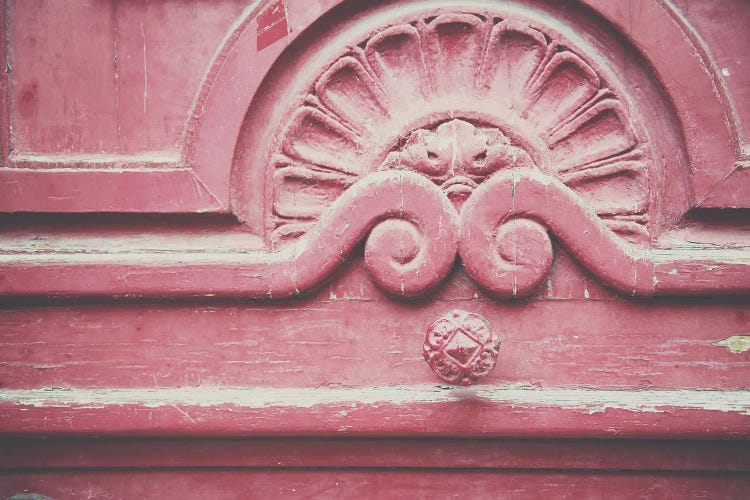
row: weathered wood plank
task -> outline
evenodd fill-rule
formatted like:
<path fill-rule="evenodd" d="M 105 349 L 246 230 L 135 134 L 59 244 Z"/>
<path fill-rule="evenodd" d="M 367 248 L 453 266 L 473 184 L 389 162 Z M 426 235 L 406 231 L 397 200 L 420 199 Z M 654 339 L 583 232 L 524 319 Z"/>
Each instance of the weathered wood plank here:
<path fill-rule="evenodd" d="M 431 499 L 496 496 L 514 498 L 558 497 L 562 494 L 575 498 L 633 498 L 639 496 L 650 498 L 742 498 L 750 485 L 750 478 L 738 475 L 712 475 L 621 473 L 569 473 L 557 471 L 533 472 L 529 471 L 477 472 L 355 470 L 330 471 L 326 470 L 269 471 L 251 470 L 183 471 L 179 470 L 82 472 L 72 474 L 68 472 L 13 474 L 2 476 L 0 493 L 8 496 L 18 492 L 29 491 L 48 495 L 53 498 L 78 498 L 82 492 L 95 497 L 162 498 L 224 498 L 229 499 L 253 497 L 318 498 L 406 497 L 417 499 Z"/>
<path fill-rule="evenodd" d="M 715 343 L 736 335 L 749 335 L 750 308 L 746 301 L 731 303 L 657 301 L 653 303 L 586 300 L 548 300 L 521 304 L 497 303 L 484 299 L 448 300 L 402 305 L 385 300 L 330 300 L 325 290 L 316 301 L 248 306 L 228 305 L 133 304 L 14 308 L 0 312 L 1 383 L 5 388 L 76 387 L 174 387 L 200 385 L 299 387 L 433 383 L 436 379 L 422 360 L 421 349 L 426 327 L 448 309 L 459 308 L 482 314 L 502 340 L 497 368 L 485 379 L 491 384 L 515 383 L 555 387 L 746 389 L 749 352 L 734 352 Z"/>
<path fill-rule="evenodd" d="M 730 472 L 750 472 L 750 442 L 742 440 L 707 441 L 656 440 L 512 439 L 408 438 L 241 438 L 223 439 L 117 438 L 109 439 L 100 437 L 94 439 L 20 438 L 0 440 L 0 466 L 7 471 L 31 469 L 107 468 L 262 467 L 276 469 L 311 467 L 374 468 L 396 467 L 410 469 L 553 469 L 606 471 L 610 470 Z"/>

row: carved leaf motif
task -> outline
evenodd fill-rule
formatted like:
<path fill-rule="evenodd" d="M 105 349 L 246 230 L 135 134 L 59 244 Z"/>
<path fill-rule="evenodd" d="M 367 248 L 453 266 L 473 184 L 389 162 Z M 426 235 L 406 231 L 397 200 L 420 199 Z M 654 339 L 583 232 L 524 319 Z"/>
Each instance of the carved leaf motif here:
<path fill-rule="evenodd" d="M 628 128 L 626 114 L 621 104 L 612 98 L 600 101 L 571 119 L 552 133 L 549 139 L 553 153 L 552 158 L 552 163 L 562 169 L 584 164 L 614 155 L 631 148 L 636 144 L 636 139 Z"/>
<path fill-rule="evenodd" d="M 272 231 L 271 249 L 275 250 L 287 243 L 294 241 L 307 233 L 315 227 L 315 220 L 305 220 L 300 222 L 299 220 L 291 220 L 279 219 L 275 222 L 275 226 Z"/>
<path fill-rule="evenodd" d="M 284 217 L 315 219 L 323 208 L 330 205 L 353 182 L 354 178 L 331 172 L 316 171 L 309 168 L 288 166 L 276 170 L 274 176 L 274 210 L 277 215 Z"/>
<path fill-rule="evenodd" d="M 335 63 L 320 79 L 316 85 L 316 93 L 322 103 L 338 115 L 349 125 L 355 129 L 361 134 L 371 132 L 387 118 L 386 99 L 376 83 L 370 76 L 359 61 L 352 57 L 344 57 Z"/>
<path fill-rule="evenodd" d="M 536 77 L 530 90 L 531 100 L 530 106 L 527 110 L 527 117 L 541 133 L 548 131 L 562 123 L 580 107 L 596 94 L 600 84 L 598 76 L 586 63 L 573 53 L 567 52 L 559 52 L 553 56 L 546 65 Z"/>
<path fill-rule="evenodd" d="M 646 227 L 649 219 L 647 213 L 649 205 L 648 172 L 645 161 L 638 150 L 626 150 L 625 152 L 584 165 L 557 171 L 558 177 L 581 196 L 587 203 L 596 208 L 597 212 L 612 230 L 622 235 L 631 242 L 643 243 L 647 241 L 649 236 Z M 607 219 L 613 217 L 618 219 Z"/>
<path fill-rule="evenodd" d="M 625 172 L 629 172 L 640 175 L 643 177 L 647 176 L 647 171 L 645 163 L 638 150 L 632 150 L 597 161 L 582 165 L 578 165 L 571 168 L 558 170 L 556 174 L 563 182 L 570 186 L 575 186 L 593 178 L 606 177 Z"/>
<path fill-rule="evenodd" d="M 574 190 L 590 205 L 596 207 L 598 214 L 620 214 L 643 213 L 647 207 L 648 197 L 645 184 L 639 176 L 631 172 L 623 172 L 610 176 L 592 178 L 575 186 Z"/>
<path fill-rule="evenodd" d="M 483 43 L 482 26 L 481 20 L 475 16 L 463 14 L 446 14 L 436 17 L 427 27 L 431 43 L 429 47 L 431 53 L 428 61 L 433 65 L 433 77 L 437 95 L 455 94 L 462 95 L 470 94 L 477 84 L 479 68 L 477 62 L 481 60 L 482 47 Z"/>
<path fill-rule="evenodd" d="M 484 56 L 483 79 L 490 95 L 499 100 L 506 109 L 517 109 L 524 101 L 524 94 L 525 88 L 531 77 L 541 62 L 547 50 L 546 41 L 541 33 L 521 23 L 514 23 L 506 20 L 493 27 L 486 52 Z"/>
<path fill-rule="evenodd" d="M 359 152 L 362 148 L 354 133 L 341 124 L 317 110 L 309 107 L 303 107 L 293 117 L 282 147 L 284 153 L 290 157 L 303 160 L 311 164 L 318 165 L 350 173 L 363 173 L 357 169 L 361 166 Z"/>
<path fill-rule="evenodd" d="M 364 50 L 367 60 L 382 83 L 388 96 L 391 101 L 403 104 L 414 103 L 419 104 L 427 95 L 429 85 L 422 47 L 418 30 L 411 25 L 402 25 L 389 28 L 375 35 L 367 44 Z"/>

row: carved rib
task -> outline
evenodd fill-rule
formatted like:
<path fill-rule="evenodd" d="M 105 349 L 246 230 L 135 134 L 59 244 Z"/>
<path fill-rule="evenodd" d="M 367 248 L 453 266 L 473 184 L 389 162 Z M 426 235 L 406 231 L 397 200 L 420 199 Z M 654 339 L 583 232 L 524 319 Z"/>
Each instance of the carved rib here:
<path fill-rule="evenodd" d="M 430 93 L 425 88 L 429 86 L 426 65 L 419 32 L 415 27 L 405 24 L 390 27 L 373 36 L 367 43 L 364 50 L 366 59 L 385 88 L 391 102 L 395 102 L 402 106 L 414 101 L 421 103 Z"/>
<path fill-rule="evenodd" d="M 360 61 L 349 55 L 338 60 L 331 68 L 323 74 L 316 84 L 315 92 L 320 101 L 360 134 L 368 133 L 365 125 L 368 121 L 381 122 L 388 116 L 387 98 L 377 84 L 368 73 Z"/>

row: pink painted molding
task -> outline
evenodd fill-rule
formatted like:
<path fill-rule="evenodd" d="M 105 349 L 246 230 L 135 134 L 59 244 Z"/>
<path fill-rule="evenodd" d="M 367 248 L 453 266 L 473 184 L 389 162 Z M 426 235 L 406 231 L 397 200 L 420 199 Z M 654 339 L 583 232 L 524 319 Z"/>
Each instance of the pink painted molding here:
<path fill-rule="evenodd" d="M 430 385 L 323 387 L 309 389 L 268 387 L 185 387 L 174 389 L 98 389 L 54 388 L 0 391 L 0 434 L 27 435 L 82 435 L 175 436 L 322 435 L 352 436 L 361 435 L 466 437 L 471 436 L 640 438 L 645 437 L 746 438 L 750 430 L 749 391 L 540 389 L 491 385 L 460 388 Z"/>
<path fill-rule="evenodd" d="M 680 471 L 723 471 L 750 472 L 747 441 L 737 440 L 684 442 L 664 439 L 654 441 L 626 440 L 470 439 L 465 440 L 434 437 L 428 440 L 403 436 L 398 439 L 358 438 L 316 438 L 298 439 L 258 437 L 239 439 L 184 438 L 179 440 L 132 437 L 128 440 L 98 438 L 73 441 L 66 439 L 35 439 L 32 447 L 28 441 L 16 439 L 3 441 L 4 454 L 0 456 L 0 467 L 9 472 L 37 468 L 67 469 L 74 468 L 98 468 L 117 469 L 139 467 L 161 468 L 172 467 L 263 467 L 285 469 L 291 467 L 391 467 L 443 469 L 447 468 L 496 470 L 502 467 L 521 469 L 625 470 Z M 242 482 L 237 492 L 246 492 L 246 482 Z M 190 490 L 189 496 L 195 495 L 195 490 Z"/>
<path fill-rule="evenodd" d="M 521 168 L 497 172 L 470 194 L 458 212 L 446 193 L 425 177 L 402 169 L 370 173 L 346 190 L 321 217 L 312 230 L 282 250 L 227 254 L 121 254 L 8 253 L 0 257 L 0 293 L 7 295 L 114 295 L 149 296 L 216 295 L 277 299 L 299 295 L 317 286 L 346 260 L 358 243 L 365 240 L 364 259 L 372 280 L 385 292 L 395 297 L 413 297 L 425 294 L 449 274 L 458 253 L 470 275 L 489 293 L 499 298 L 520 298 L 530 296 L 548 275 L 554 252 L 548 232 L 555 236 L 583 266 L 615 290 L 625 295 L 648 297 L 655 295 L 724 293 L 747 293 L 750 289 L 750 260 L 744 251 L 684 252 L 643 248 L 625 241 L 610 229 L 581 197 L 557 179 L 533 169 Z"/>
<path fill-rule="evenodd" d="M 0 168 L 0 212 L 48 212 L 63 213 L 96 212 L 205 213 L 220 213 L 226 211 L 221 202 L 210 193 L 191 170 L 182 167 L 128 168 L 118 168 L 108 164 L 101 168 L 84 168 L 82 164 L 72 169 L 64 158 L 66 166 L 62 168 Z"/>
<path fill-rule="evenodd" d="M 225 35 L 208 67 L 191 109 L 187 111 L 183 144 L 179 151 L 147 151 L 136 154 L 62 154 L 58 155 L 40 154 L 33 151 L 15 152 L 10 140 L 8 75 L 4 70 L 0 75 L 3 93 L 0 138 L 2 149 L 2 165 L 0 169 L 0 212 L 47 212 L 66 213 L 109 212 L 144 213 L 229 213 L 230 169 L 236 135 L 248 104 L 265 73 L 282 49 L 279 45 L 260 51 L 256 47 L 256 35 L 263 31 L 264 15 L 276 7 L 278 1 L 258 0 L 247 7 Z M 5 9 L 0 9 L 0 20 L 4 35 L 0 44 L 0 65 L 6 68 L 7 46 Z M 243 61 L 232 60 L 236 41 L 242 37 L 253 46 L 241 54 Z M 245 108 L 235 117 L 236 100 L 245 101 Z M 313 16 L 320 15 L 320 10 L 308 9 Z M 257 73 L 249 68 L 262 68 Z M 303 9 L 292 7 L 293 12 Z"/>

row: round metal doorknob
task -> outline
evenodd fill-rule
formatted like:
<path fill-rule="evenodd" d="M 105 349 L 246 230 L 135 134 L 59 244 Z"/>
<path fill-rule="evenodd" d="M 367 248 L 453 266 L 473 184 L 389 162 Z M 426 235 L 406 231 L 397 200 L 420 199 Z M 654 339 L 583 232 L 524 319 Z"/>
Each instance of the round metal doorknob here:
<path fill-rule="evenodd" d="M 437 318 L 427 329 L 423 349 L 423 357 L 434 373 L 443 380 L 453 384 L 470 385 L 489 373 L 496 364 L 501 340 L 491 329 L 489 322 L 481 315 L 460 310 L 453 310 Z"/>

